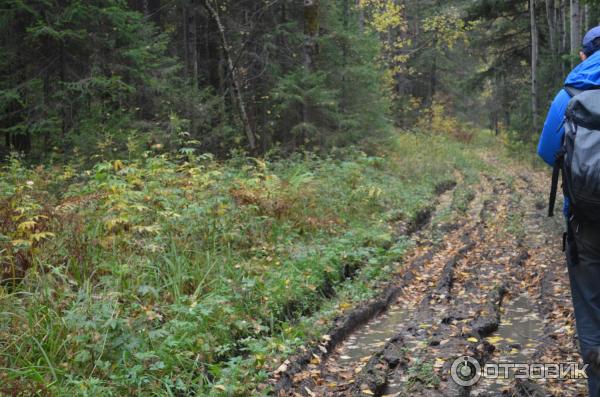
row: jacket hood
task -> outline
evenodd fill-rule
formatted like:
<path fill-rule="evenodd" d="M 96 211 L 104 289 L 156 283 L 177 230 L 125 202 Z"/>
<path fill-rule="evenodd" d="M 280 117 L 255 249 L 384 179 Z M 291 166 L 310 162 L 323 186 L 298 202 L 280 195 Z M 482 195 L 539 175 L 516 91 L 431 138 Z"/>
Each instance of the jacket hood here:
<path fill-rule="evenodd" d="M 593 87 L 600 86 L 600 51 L 593 54 L 587 59 L 572 70 L 565 81 L 565 85 L 571 86 L 578 89 L 587 89 Z"/>

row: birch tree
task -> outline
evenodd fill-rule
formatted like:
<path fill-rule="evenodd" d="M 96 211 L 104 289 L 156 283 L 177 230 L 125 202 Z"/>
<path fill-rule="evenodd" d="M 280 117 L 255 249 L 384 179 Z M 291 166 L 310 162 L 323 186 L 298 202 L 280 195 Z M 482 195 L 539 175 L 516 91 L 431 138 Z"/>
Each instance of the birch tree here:
<path fill-rule="evenodd" d="M 204 4 L 216 23 L 219 32 L 219 36 L 228 67 L 231 78 L 234 88 L 236 100 L 240 117 L 247 137 L 250 150 L 254 151 L 256 148 L 256 137 L 253 130 L 248 116 L 244 99 L 242 93 L 242 88 L 243 86 L 241 82 L 231 54 L 231 49 L 227 39 L 224 26 L 217 8 L 212 4 L 211 0 L 205 0 Z"/>

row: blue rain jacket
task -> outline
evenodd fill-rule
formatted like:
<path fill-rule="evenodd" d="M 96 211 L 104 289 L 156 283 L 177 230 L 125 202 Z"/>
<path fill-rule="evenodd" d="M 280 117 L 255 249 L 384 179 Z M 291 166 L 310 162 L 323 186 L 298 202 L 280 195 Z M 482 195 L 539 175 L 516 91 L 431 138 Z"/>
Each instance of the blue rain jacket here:
<path fill-rule="evenodd" d="M 553 166 L 555 162 L 555 157 L 561 146 L 564 133 L 563 121 L 566 109 L 571 97 L 564 89 L 561 89 L 551 104 L 538 145 L 537 153 L 548 165 Z M 565 81 L 565 86 L 571 86 L 578 89 L 588 89 L 600 86 L 600 51 L 599 50 L 572 70 Z M 565 199 L 565 214 L 568 213 L 568 203 Z"/>

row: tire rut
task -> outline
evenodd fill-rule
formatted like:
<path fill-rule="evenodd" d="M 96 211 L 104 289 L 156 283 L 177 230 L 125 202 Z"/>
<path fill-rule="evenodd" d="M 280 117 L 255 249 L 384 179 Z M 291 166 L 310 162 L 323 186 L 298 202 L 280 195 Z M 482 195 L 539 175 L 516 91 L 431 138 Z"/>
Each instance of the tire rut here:
<path fill-rule="evenodd" d="M 465 396 L 478 397 L 504 395 L 567 396 L 585 395 L 585 383 L 568 381 L 557 384 L 537 384 L 530 381 L 508 381 L 500 388 L 484 379 L 472 388 L 459 386 L 450 379 L 450 367 L 455 358 L 468 355 L 475 358 L 482 365 L 489 361 L 502 362 L 517 350 L 521 351 L 526 362 L 540 362 L 576 361 L 578 357 L 565 264 L 560 249 L 561 219 L 548 219 L 544 211 L 547 182 L 547 175 L 519 166 L 510 169 L 507 175 L 500 177 L 482 174 L 473 199 L 462 219 L 451 225 L 442 225 L 443 234 L 441 243 L 432 244 L 430 235 L 416 235 L 415 239 L 420 242 L 398 273 L 401 281 L 378 308 L 376 313 L 383 313 L 347 334 L 325 354 L 313 359 L 290 383 L 290 388 L 279 396 Z M 499 327 L 511 327 L 501 322 L 505 309 L 524 299 L 535 313 L 543 331 L 540 337 L 528 334 L 523 345 L 516 345 L 507 353 L 505 342 L 498 342 Z M 488 157 L 484 161 L 497 168 L 499 160 Z"/>
<path fill-rule="evenodd" d="M 558 214 L 553 218 L 548 218 L 546 210 L 549 187 L 549 177 L 547 173 L 534 171 L 529 167 L 518 164 L 511 164 L 509 177 L 514 178 L 514 188 L 521 198 L 514 206 L 513 213 L 518 214 L 520 223 L 523 227 L 521 239 L 523 249 L 526 253 L 511 280 L 515 290 L 520 291 L 520 296 L 527 296 L 532 310 L 531 316 L 537 316 L 536 324 L 530 327 L 528 349 L 527 355 L 507 360 L 501 355 L 494 354 L 494 362 L 560 363 L 581 362 L 574 327 L 574 319 L 565 258 L 561 250 L 564 217 Z M 587 396 L 587 384 L 585 380 L 567 379 L 563 380 L 514 380 L 505 385 L 502 395 L 537 397 L 548 396 Z M 496 396 L 501 394 L 497 392 L 471 393 L 472 397 Z M 485 161 L 498 167 L 499 160 L 489 157 Z"/>
<path fill-rule="evenodd" d="M 482 238 L 484 227 L 484 214 L 488 211 L 494 212 L 497 206 L 492 205 L 499 197 L 494 191 L 490 178 L 484 177 L 466 215 L 455 228 L 449 231 L 440 249 L 432 255 L 430 260 L 424 261 L 417 274 L 413 274 L 413 281 L 402 292 L 397 301 L 384 316 L 388 318 L 392 315 L 392 328 L 387 330 L 385 338 L 379 337 L 378 344 L 385 346 L 381 350 L 372 345 L 361 346 L 360 336 L 352 335 L 331 355 L 330 359 L 314 366 L 310 382 L 306 382 L 296 391 L 301 395 L 335 396 L 350 395 L 359 395 L 363 384 L 367 385 L 369 392 L 380 394 L 387 383 L 387 371 L 397 365 L 400 360 L 399 355 L 390 353 L 405 350 L 405 346 L 399 346 L 398 342 L 403 338 L 398 331 L 404 329 L 404 332 L 414 333 L 415 339 L 422 338 L 434 317 L 439 323 L 445 312 L 438 310 L 447 303 L 454 287 L 455 269 L 461 262 L 465 261 L 468 254 Z M 386 322 L 385 318 L 377 318 L 366 326 L 362 335 L 369 335 L 370 329 L 379 323 Z M 389 368 L 382 371 L 382 367 L 374 363 L 378 357 L 384 357 Z M 362 358 L 350 353 L 356 345 L 367 354 Z M 411 324 L 421 324 L 425 326 L 414 328 Z M 363 373 L 371 372 L 371 376 L 365 378 Z M 402 344 L 416 343 L 416 341 L 402 342 Z M 385 342 L 391 337 L 391 341 Z"/>
<path fill-rule="evenodd" d="M 450 367 L 456 356 L 467 355 L 475 358 L 482 363 L 486 362 L 495 348 L 483 338 L 497 329 L 500 321 L 500 306 L 508 287 L 504 282 L 511 269 L 515 266 L 516 248 L 517 243 L 509 246 L 501 236 L 500 230 L 507 214 L 511 192 L 510 187 L 498 178 L 488 178 L 488 182 L 493 188 L 493 200 L 486 200 L 479 214 L 481 221 L 474 241 L 475 245 L 466 257 L 462 259 L 454 269 L 455 275 L 452 288 L 446 300 L 437 302 L 434 315 L 417 319 L 418 328 L 425 328 L 426 332 L 404 332 L 401 337 L 404 348 L 408 347 L 410 354 L 405 356 L 404 365 L 397 365 L 389 377 L 390 386 L 377 395 L 384 392 L 393 395 L 457 396 L 469 396 L 470 388 L 460 387 L 449 379 Z M 361 394 L 355 391 L 354 395 L 369 395 L 363 389 Z M 421 342 L 420 346 L 414 342 Z"/>
<path fill-rule="evenodd" d="M 524 203 L 525 208 L 524 223 L 527 227 L 524 242 L 530 249 L 531 253 L 530 259 L 525 262 L 521 287 L 536 298 L 535 306 L 543 324 L 542 336 L 537 342 L 531 362 L 551 363 L 580 361 L 574 326 L 573 312 L 565 257 L 561 250 L 563 223 L 563 217 L 558 214 L 553 218 L 548 218 L 545 211 L 545 202 L 539 198 L 547 198 L 548 178 L 545 174 L 522 170 L 516 185 L 526 199 Z M 587 396 L 587 384 L 585 380 L 567 379 L 569 380 L 527 381 L 512 382 L 511 393 L 516 396 Z"/>
<path fill-rule="evenodd" d="M 451 203 L 455 187 L 463 182 L 462 174 L 455 172 L 456 181 L 446 181 L 437 186 L 435 190 L 437 197 L 435 205 L 417 214 L 414 221 L 403 224 L 398 228 L 400 234 L 411 236 L 417 244 L 404 261 L 404 265 L 398 270 L 395 279 L 382 288 L 380 293 L 374 298 L 360 305 L 349 313 L 335 319 L 325 339 L 315 346 L 291 357 L 281 366 L 287 369 L 275 373 L 275 378 L 270 380 L 274 385 L 274 394 L 279 396 L 298 395 L 296 390 L 300 390 L 302 395 L 311 394 L 306 391 L 315 386 L 315 362 L 319 363 L 326 360 L 338 345 L 357 329 L 374 318 L 389 307 L 398 297 L 406 286 L 414 280 L 415 276 L 426 262 L 431 260 L 437 248 L 425 235 L 429 232 L 427 226 L 431 227 L 431 220 Z"/>

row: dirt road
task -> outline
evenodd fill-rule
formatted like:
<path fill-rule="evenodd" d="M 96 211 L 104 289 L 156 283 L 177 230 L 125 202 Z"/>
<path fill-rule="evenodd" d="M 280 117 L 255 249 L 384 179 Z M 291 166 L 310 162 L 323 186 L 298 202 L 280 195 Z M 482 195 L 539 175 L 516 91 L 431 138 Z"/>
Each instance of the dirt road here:
<path fill-rule="evenodd" d="M 457 189 L 465 188 L 462 176 L 457 174 L 457 185 L 439 196 L 431 222 L 414 235 L 415 245 L 398 269 L 396 278 L 382 290 L 378 297 L 355 308 L 332 324 L 331 331 L 318 345 L 289 359 L 284 370 L 274 376 L 275 392 L 280 396 L 495 396 L 501 395 L 532 396 L 570 396 L 585 395 L 585 381 L 580 379 L 523 381 L 482 379 L 473 386 L 460 386 L 451 379 L 451 366 L 456 359 L 471 357 L 480 364 L 509 362 L 528 363 L 553 363 L 578 361 L 577 344 L 565 265 L 561 251 L 561 216 L 551 219 L 546 217 L 547 175 L 514 163 L 507 167 L 488 153 L 481 153 L 489 168 L 479 176 L 477 185 L 467 187 L 473 192 L 467 207 L 460 209 L 453 205 Z"/>

